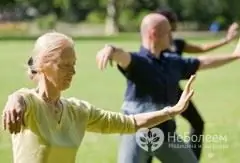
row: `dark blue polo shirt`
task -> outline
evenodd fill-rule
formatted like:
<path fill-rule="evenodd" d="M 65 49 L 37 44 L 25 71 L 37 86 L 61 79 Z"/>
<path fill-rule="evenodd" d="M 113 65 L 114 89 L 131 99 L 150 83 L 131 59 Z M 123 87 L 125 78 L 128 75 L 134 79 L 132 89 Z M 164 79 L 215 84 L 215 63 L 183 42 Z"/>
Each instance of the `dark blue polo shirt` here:
<path fill-rule="evenodd" d="M 177 39 L 173 39 L 171 48 L 164 51 L 165 52 L 173 53 L 173 54 L 181 56 L 183 55 L 183 51 L 186 45 L 186 44 L 185 40 L 180 38 L 175 38 Z M 178 96 L 181 96 L 182 92 L 182 90 L 179 84 L 178 87 Z"/>
<path fill-rule="evenodd" d="M 183 58 L 177 55 L 172 54 L 165 52 L 161 54 L 159 58 L 154 57 L 148 49 L 141 47 L 139 52 L 131 52 L 131 62 L 127 69 L 123 70 L 122 68 L 118 67 L 122 74 L 126 77 L 127 81 L 127 87 L 124 100 L 126 102 L 130 102 L 137 103 L 134 108 L 126 107 L 122 109 L 127 113 L 132 114 L 151 111 L 159 110 L 158 106 L 165 106 L 172 105 L 176 104 L 178 100 L 178 96 L 177 92 L 178 88 L 178 84 L 181 79 L 189 79 L 192 74 L 195 74 L 198 69 L 199 65 L 199 60 L 192 58 Z M 147 104 L 150 106 L 155 106 L 155 108 L 145 107 L 144 109 L 140 106 Z"/>

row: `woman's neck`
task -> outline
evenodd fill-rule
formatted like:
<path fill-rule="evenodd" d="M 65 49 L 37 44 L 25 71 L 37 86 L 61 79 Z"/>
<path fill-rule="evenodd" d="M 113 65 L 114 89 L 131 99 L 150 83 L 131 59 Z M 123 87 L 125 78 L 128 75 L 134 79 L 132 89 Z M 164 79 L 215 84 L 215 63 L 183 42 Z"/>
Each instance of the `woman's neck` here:
<path fill-rule="evenodd" d="M 58 105 L 58 104 L 60 97 L 60 91 L 57 89 L 52 85 L 45 83 L 39 83 L 37 91 L 38 95 L 46 102 L 53 105 Z"/>

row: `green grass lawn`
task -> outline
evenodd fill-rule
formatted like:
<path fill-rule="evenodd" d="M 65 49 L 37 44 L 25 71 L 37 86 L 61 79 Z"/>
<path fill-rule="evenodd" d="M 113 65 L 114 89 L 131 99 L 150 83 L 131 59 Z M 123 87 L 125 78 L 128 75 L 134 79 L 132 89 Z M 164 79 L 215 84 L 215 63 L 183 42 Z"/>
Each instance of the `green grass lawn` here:
<path fill-rule="evenodd" d="M 195 96 L 193 98 L 205 120 L 206 128 L 206 134 L 209 136 L 217 135 L 218 136 L 225 136 L 228 140 L 223 144 L 219 144 L 222 142 L 206 140 L 204 145 L 202 160 L 201 162 L 208 163 L 238 163 L 238 155 L 240 147 L 239 139 L 240 133 L 240 119 L 239 121 L 240 107 L 239 85 L 240 77 L 240 61 L 239 61 L 221 68 L 204 72 L 200 72 L 194 85 L 195 89 Z M 122 102 L 125 85 L 125 81 L 121 74 L 114 68 L 109 68 L 103 72 L 97 69 L 95 58 L 96 52 L 107 43 L 113 43 L 129 50 L 137 50 L 139 41 L 113 41 L 89 40 L 85 42 L 81 41 L 76 41 L 76 50 L 78 54 L 77 68 L 76 66 L 77 73 L 70 89 L 63 93 L 66 97 L 74 96 L 86 100 L 98 106 L 109 110 L 120 111 L 120 107 Z M 22 87 L 30 87 L 34 85 L 28 79 L 26 74 L 24 65 L 31 54 L 31 49 L 34 43 L 30 41 L 2 41 L 0 44 L 0 74 L 1 78 L 0 95 L 0 107 L 3 108 L 9 94 L 14 91 Z M 119 139 L 118 135 L 106 135 L 87 133 L 81 146 L 78 153 L 77 162 L 86 163 L 112 163 L 116 162 Z M 0 163 L 10 163 L 12 158 L 10 138 L 7 133 L 1 131 L 0 140 Z M 178 130 L 182 135 L 189 130 L 188 125 L 181 117 L 177 117 Z M 211 53 L 216 54 L 230 53 L 234 47 L 234 43 Z M 200 42 L 195 39 L 194 42 Z M 154 163 L 159 162 L 155 160 Z"/>

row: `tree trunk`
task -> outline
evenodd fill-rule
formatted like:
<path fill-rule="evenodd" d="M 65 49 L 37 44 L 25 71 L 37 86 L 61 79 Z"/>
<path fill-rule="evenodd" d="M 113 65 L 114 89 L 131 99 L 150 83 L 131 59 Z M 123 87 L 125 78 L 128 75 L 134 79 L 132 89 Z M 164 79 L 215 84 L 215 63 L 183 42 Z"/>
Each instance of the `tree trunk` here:
<path fill-rule="evenodd" d="M 105 25 L 105 34 L 108 35 L 113 35 L 118 33 L 119 32 L 118 19 L 118 15 L 117 0 L 108 0 L 107 9 L 107 13 Z"/>

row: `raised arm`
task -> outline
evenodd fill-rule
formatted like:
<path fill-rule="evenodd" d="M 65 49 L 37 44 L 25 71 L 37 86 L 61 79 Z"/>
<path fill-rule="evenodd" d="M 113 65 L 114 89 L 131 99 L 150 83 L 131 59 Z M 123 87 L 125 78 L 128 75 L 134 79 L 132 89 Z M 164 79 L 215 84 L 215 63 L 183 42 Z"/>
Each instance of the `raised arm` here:
<path fill-rule="evenodd" d="M 22 96 L 16 93 L 11 95 L 10 95 L 3 111 L 3 124 L 4 130 L 8 130 L 11 134 L 20 132 L 21 128 L 21 127 L 23 124 L 23 117 L 26 106 L 24 99 Z"/>
<path fill-rule="evenodd" d="M 217 68 L 232 62 L 240 58 L 238 57 L 240 56 L 234 55 L 224 55 L 222 56 L 199 56 L 198 58 L 200 62 L 199 70 L 211 69 L 212 68 Z"/>
<path fill-rule="evenodd" d="M 235 39 L 237 37 L 239 25 L 235 22 L 233 24 L 232 23 L 228 29 L 227 35 L 222 39 L 218 41 L 212 43 L 202 44 L 204 45 L 193 44 L 186 42 L 185 43 L 185 47 L 184 45 L 183 51 L 187 53 L 191 53 L 196 54 L 208 52 L 215 49 L 219 48 L 229 43 Z"/>
<path fill-rule="evenodd" d="M 203 56 L 199 56 L 198 58 L 200 62 L 200 66 L 199 68 L 200 70 L 205 69 L 216 68 L 232 62 L 233 61 L 234 61 L 240 58 L 240 40 L 239 40 L 237 45 L 234 51 L 231 55 L 215 56 L 209 56 L 205 55 Z"/>
<path fill-rule="evenodd" d="M 120 113 L 111 112 L 98 109 L 91 107 L 88 121 L 87 126 L 87 130 L 92 132 L 107 133 L 133 133 L 137 131 L 138 129 L 143 128 L 148 128 L 164 122 L 183 112 L 187 107 L 189 101 L 193 94 L 193 90 L 191 88 L 192 83 L 196 76 L 192 76 L 187 83 L 180 99 L 176 105 L 171 107 L 170 106 L 158 111 L 138 114 L 134 115 L 124 115 Z"/>
<path fill-rule="evenodd" d="M 134 82 L 138 82 L 138 84 L 146 84 L 146 83 L 150 85 L 152 84 L 151 81 L 147 80 L 147 76 L 144 76 L 141 74 L 145 74 L 147 75 L 150 70 L 151 72 L 151 69 L 149 69 L 149 63 L 147 59 L 134 52 L 129 53 L 120 48 L 114 47 L 115 46 L 106 45 L 105 47 L 100 50 L 97 54 L 96 59 L 98 67 L 100 70 L 104 70 L 107 66 L 109 62 L 111 66 L 114 61 L 117 65 L 117 67 L 121 74 L 128 79 Z M 153 89 L 150 86 L 149 89 Z"/>

